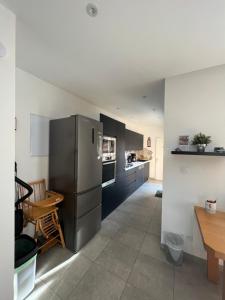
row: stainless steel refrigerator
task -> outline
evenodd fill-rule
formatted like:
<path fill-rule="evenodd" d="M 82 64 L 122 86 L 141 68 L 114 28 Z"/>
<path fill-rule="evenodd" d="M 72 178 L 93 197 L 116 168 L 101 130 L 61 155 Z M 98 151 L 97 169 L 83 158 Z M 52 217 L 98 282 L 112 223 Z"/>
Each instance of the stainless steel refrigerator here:
<path fill-rule="evenodd" d="M 103 132 L 102 123 L 79 115 L 75 115 L 67 118 L 52 120 L 50 122 L 49 166 L 49 188 L 63 194 L 65 198 L 60 209 L 62 216 L 62 223 L 65 241 L 67 248 L 76 252 L 91 239 L 100 228 L 101 224 L 102 170 L 102 134 Z"/>

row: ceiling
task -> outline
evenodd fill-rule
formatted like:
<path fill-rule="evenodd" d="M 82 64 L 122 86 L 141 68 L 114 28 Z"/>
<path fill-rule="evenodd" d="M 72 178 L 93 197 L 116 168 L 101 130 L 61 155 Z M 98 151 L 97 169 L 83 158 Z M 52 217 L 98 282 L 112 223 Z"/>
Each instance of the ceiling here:
<path fill-rule="evenodd" d="M 219 0 L 119 0 L 17 0 L 15 5 L 12 0 L 3 0 L 17 13 L 17 66 L 69 91 L 111 112 L 143 125 L 163 123 L 164 78 L 225 63 L 225 0 Z M 85 6 L 90 2 L 95 3 L 98 8 L 98 16 L 93 18 L 87 15 Z"/>

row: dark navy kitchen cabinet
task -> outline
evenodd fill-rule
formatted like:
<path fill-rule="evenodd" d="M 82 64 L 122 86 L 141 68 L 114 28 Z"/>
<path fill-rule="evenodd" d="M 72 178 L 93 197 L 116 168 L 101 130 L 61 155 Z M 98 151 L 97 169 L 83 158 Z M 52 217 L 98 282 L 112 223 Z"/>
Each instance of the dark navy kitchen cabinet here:
<path fill-rule="evenodd" d="M 117 121 L 105 115 L 101 114 L 100 115 L 100 122 L 104 123 L 103 124 L 103 135 L 111 137 L 116 137 L 117 133 Z"/>
<path fill-rule="evenodd" d="M 136 190 L 137 174 L 137 168 L 133 168 L 131 169 L 126 171 L 126 196 L 128 197 Z"/>
<path fill-rule="evenodd" d="M 150 166 L 149 162 L 148 162 L 138 166 L 125 171 L 124 177 L 119 179 L 116 183 L 104 188 L 103 190 L 102 203 L 102 215 L 103 219 L 110 213 L 127 198 L 139 188 L 145 182 L 149 179 L 149 172 Z"/>
<path fill-rule="evenodd" d="M 131 169 L 126 171 L 126 196 L 128 197 L 145 182 L 149 179 L 149 162 L 147 162 L 137 167 L 131 168 Z"/>
<path fill-rule="evenodd" d="M 120 204 L 126 199 L 126 193 L 124 188 L 126 183 L 125 179 L 125 124 L 100 113 L 100 120 L 103 124 L 103 135 L 111 137 L 116 137 L 116 181 L 111 185 L 104 187 L 102 193 L 102 218 L 104 218 Z"/>
<path fill-rule="evenodd" d="M 115 193 L 116 187 L 115 189 L 116 183 L 113 184 L 108 186 L 102 189 L 102 219 L 103 219 L 111 213 L 116 207 L 117 206 L 115 200 Z"/>
<path fill-rule="evenodd" d="M 143 148 L 143 135 L 133 131 L 126 129 L 125 132 L 125 150 L 142 150 Z"/>
<path fill-rule="evenodd" d="M 106 136 L 112 137 L 116 137 L 116 177 L 121 176 L 119 175 L 124 174 L 125 160 L 125 124 L 100 113 L 100 120 L 103 124 L 103 135 Z"/>
<path fill-rule="evenodd" d="M 122 123 L 117 121 L 117 127 L 116 125 L 117 132 L 117 136 L 116 134 L 117 140 L 117 152 L 116 157 L 117 163 L 116 167 L 117 167 L 116 173 L 118 177 L 119 182 L 121 178 L 121 175 L 124 176 L 125 158 L 125 124 Z"/>
<path fill-rule="evenodd" d="M 140 165 L 140 166 L 135 169 L 137 169 L 136 178 L 136 188 L 139 188 L 144 182 L 144 164 Z"/>
<path fill-rule="evenodd" d="M 103 124 L 103 136 L 116 137 L 116 182 L 103 188 L 102 193 L 102 220 L 108 215 L 138 188 L 147 180 L 147 168 L 149 171 L 149 163 L 144 164 L 138 167 L 133 168 L 129 170 L 125 171 L 125 150 L 139 150 L 143 149 L 143 135 L 137 133 L 129 130 L 125 129 L 125 124 L 120 122 L 105 115 L 100 114 L 100 120 Z"/>

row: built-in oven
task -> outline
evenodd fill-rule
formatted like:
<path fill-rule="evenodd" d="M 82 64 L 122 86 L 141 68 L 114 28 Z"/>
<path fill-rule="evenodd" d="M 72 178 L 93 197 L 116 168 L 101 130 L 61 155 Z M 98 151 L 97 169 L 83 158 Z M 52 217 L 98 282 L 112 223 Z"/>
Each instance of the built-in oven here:
<path fill-rule="evenodd" d="M 114 137 L 103 136 L 102 147 L 102 160 L 103 162 L 116 160 L 116 138 Z"/>
<path fill-rule="evenodd" d="M 114 183 L 116 179 L 116 160 L 112 160 L 114 161 L 107 161 L 103 162 L 102 175 L 102 187 L 105 187 L 109 185 Z"/>

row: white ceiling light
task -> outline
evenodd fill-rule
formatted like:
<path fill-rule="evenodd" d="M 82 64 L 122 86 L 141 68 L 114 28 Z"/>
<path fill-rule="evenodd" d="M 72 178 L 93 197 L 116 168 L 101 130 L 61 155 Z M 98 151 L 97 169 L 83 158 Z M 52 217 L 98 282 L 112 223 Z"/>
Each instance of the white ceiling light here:
<path fill-rule="evenodd" d="M 0 42 L 0 58 L 2 58 L 6 56 L 6 49 L 4 45 Z"/>
<path fill-rule="evenodd" d="M 98 12 L 98 10 L 96 6 L 97 5 L 95 5 L 91 3 L 89 3 L 88 5 L 87 3 L 86 9 L 87 13 L 90 17 L 94 17 L 97 16 Z"/>

